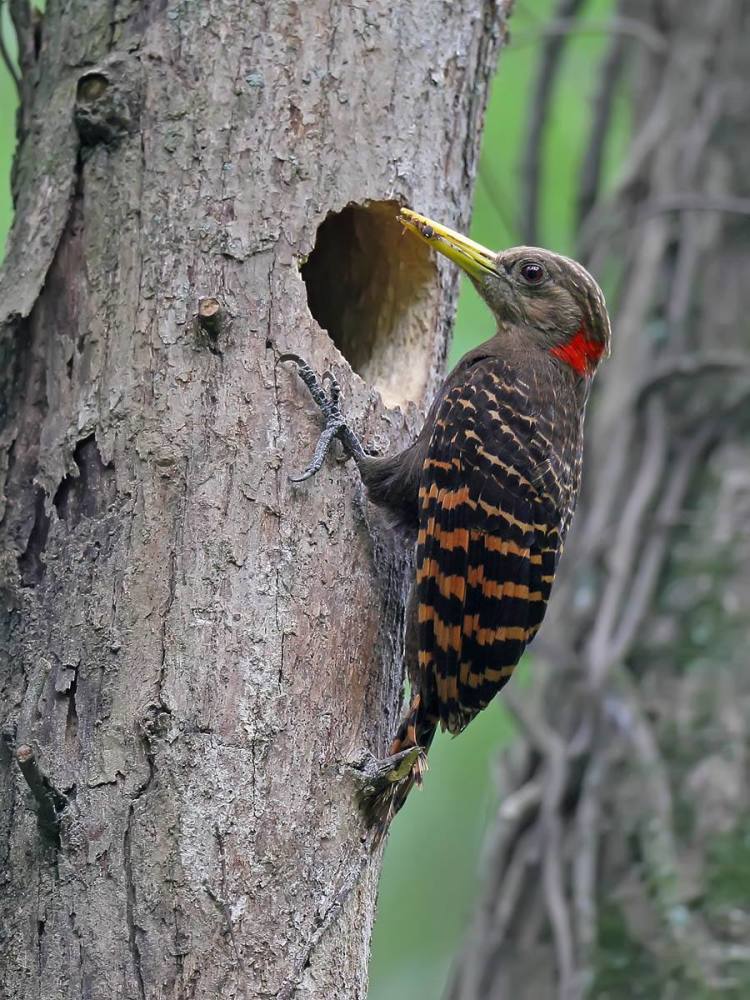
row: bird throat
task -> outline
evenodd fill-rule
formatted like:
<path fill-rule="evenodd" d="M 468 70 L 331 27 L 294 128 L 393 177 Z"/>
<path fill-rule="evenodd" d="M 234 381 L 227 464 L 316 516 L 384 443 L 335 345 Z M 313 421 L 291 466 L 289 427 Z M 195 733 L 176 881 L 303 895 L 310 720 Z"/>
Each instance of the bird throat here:
<path fill-rule="evenodd" d="M 565 344 L 556 346 L 551 349 L 550 353 L 564 361 L 581 377 L 592 374 L 604 350 L 603 343 L 590 337 L 583 324 Z"/>

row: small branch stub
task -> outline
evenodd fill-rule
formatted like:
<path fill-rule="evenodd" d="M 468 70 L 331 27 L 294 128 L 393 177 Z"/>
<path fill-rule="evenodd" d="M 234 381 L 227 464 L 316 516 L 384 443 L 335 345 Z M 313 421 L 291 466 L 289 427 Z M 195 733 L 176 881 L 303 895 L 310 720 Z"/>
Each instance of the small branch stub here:
<path fill-rule="evenodd" d="M 74 120 L 84 146 L 94 146 L 101 143 L 112 145 L 138 132 L 142 102 L 140 76 L 124 58 L 113 58 L 108 61 L 106 66 L 90 69 L 80 77 L 77 84 L 74 111 Z"/>
<path fill-rule="evenodd" d="M 201 329 L 211 337 L 216 338 L 220 332 L 222 311 L 221 304 L 217 298 L 213 297 L 205 297 L 198 300 L 198 319 Z"/>
<path fill-rule="evenodd" d="M 106 75 L 102 73 L 90 72 L 80 78 L 77 88 L 77 94 L 76 99 L 78 103 L 93 103 L 99 100 L 103 97 L 109 86 L 109 81 Z"/>
<path fill-rule="evenodd" d="M 67 798 L 55 789 L 49 780 L 40 770 L 33 748 L 25 744 L 17 747 L 15 755 L 18 765 L 38 805 L 37 812 L 39 830 L 46 837 L 57 843 L 59 839 L 60 818 L 67 805 Z"/>

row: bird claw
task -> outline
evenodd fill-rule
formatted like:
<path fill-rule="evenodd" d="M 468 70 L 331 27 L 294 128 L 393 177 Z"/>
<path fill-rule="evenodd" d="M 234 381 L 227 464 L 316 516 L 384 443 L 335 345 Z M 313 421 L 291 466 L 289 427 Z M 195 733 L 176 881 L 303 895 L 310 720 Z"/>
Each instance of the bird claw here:
<path fill-rule="evenodd" d="M 419 788 L 423 771 L 427 769 L 426 752 L 421 746 L 412 746 L 383 758 L 376 758 L 369 750 L 362 750 L 353 758 L 348 761 L 346 766 L 357 787 L 357 797 L 366 820 L 376 830 L 375 845 L 381 842 L 398 807 L 396 801 L 411 778 Z"/>
<path fill-rule="evenodd" d="M 325 416 L 328 418 L 332 408 L 337 408 L 340 395 L 340 387 L 334 375 L 327 370 L 320 381 L 315 372 L 307 362 L 297 354 L 289 352 L 279 356 L 277 363 L 293 362 L 297 367 L 298 374 L 307 387 L 314 400 Z M 331 384 L 331 392 L 330 399 L 326 394 L 324 383 L 327 379 Z"/>
<path fill-rule="evenodd" d="M 313 456 L 307 467 L 299 475 L 288 477 L 292 483 L 300 483 L 310 478 L 319 471 L 335 437 L 340 439 L 348 456 L 357 458 L 365 454 L 356 436 L 348 427 L 340 409 L 340 385 L 331 370 L 326 370 L 320 378 L 304 359 L 293 353 L 284 353 L 278 359 L 278 363 L 291 362 L 297 366 L 298 374 L 306 386 L 325 419 L 325 424 L 315 448 Z"/>
<path fill-rule="evenodd" d="M 357 781 L 363 785 L 381 784 L 385 785 L 399 781 L 408 776 L 411 769 L 419 757 L 424 751 L 420 746 L 413 746 L 380 759 L 367 750 L 363 750 L 359 752 L 358 756 L 348 761 L 347 766 L 353 771 Z"/>
<path fill-rule="evenodd" d="M 313 456 L 307 467 L 298 475 L 289 475 L 289 480 L 294 483 L 300 483 L 310 478 L 318 472 L 322 465 L 333 441 L 345 426 L 344 421 L 335 417 L 327 416 L 325 426 L 318 439 Z"/>
<path fill-rule="evenodd" d="M 377 758 L 368 751 L 362 751 L 357 759 L 348 761 L 347 767 L 359 788 L 360 797 L 364 803 L 376 801 L 390 789 L 407 779 L 412 772 L 417 772 L 420 779 L 422 773 L 426 768 L 426 754 L 421 746 L 413 746 L 384 758 Z M 417 779 L 416 784 L 422 784 Z"/>

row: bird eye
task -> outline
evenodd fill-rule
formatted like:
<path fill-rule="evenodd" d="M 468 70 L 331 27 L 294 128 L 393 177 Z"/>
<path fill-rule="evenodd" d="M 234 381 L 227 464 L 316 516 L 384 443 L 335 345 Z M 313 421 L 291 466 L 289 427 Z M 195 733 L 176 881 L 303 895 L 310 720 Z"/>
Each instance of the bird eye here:
<path fill-rule="evenodd" d="M 519 269 L 521 276 L 527 284 L 537 285 L 545 278 L 545 272 L 543 266 L 536 262 L 528 261 L 521 264 Z"/>

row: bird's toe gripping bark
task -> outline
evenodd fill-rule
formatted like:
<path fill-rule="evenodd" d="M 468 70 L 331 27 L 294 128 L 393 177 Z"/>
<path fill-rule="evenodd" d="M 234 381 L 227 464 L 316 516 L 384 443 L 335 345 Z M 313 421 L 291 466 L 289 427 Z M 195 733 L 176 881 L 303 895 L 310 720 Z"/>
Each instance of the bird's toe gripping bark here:
<path fill-rule="evenodd" d="M 357 785 L 361 807 L 369 823 L 377 828 L 381 838 L 405 795 L 403 790 L 415 783 L 421 784 L 421 778 L 427 767 L 426 751 L 420 746 L 413 745 L 383 758 L 377 758 L 365 749 L 356 760 L 349 762 L 349 768 Z"/>
<path fill-rule="evenodd" d="M 295 364 L 299 375 L 325 418 L 325 425 L 316 445 L 312 459 L 301 474 L 289 477 L 292 482 L 302 482 L 316 474 L 319 470 L 334 439 L 339 438 L 347 455 L 357 460 L 365 456 L 364 450 L 358 438 L 348 426 L 341 412 L 340 405 L 340 386 L 334 375 L 329 371 L 324 372 L 320 379 L 315 372 L 304 359 L 293 353 L 285 353 L 279 357 L 278 362 L 291 362 Z"/>
<path fill-rule="evenodd" d="M 395 737 L 390 746 L 388 755 L 380 760 L 367 750 L 362 750 L 357 758 L 349 761 L 349 768 L 358 786 L 360 806 L 370 826 L 375 827 L 376 835 L 373 843 L 376 847 L 383 838 L 392 820 L 406 800 L 412 787 L 422 787 L 424 775 L 428 769 L 427 754 L 436 730 L 436 720 L 422 712 L 422 695 L 416 692 L 405 716 L 400 723 Z"/>

